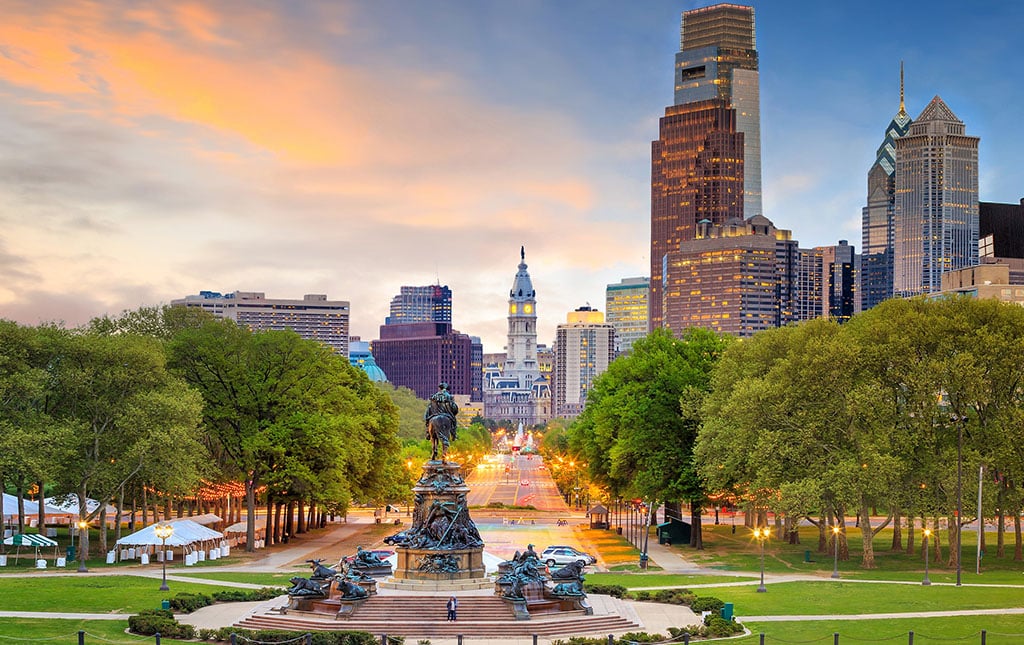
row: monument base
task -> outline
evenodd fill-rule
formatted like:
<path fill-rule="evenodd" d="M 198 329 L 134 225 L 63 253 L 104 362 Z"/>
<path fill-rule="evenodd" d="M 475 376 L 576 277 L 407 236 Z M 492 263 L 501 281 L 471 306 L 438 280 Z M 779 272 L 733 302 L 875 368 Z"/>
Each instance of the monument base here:
<path fill-rule="evenodd" d="M 485 578 L 486 574 L 482 556 L 484 548 L 478 547 L 463 549 L 423 549 L 403 547 L 396 547 L 397 561 L 393 576 L 396 581 L 408 580 L 423 581 L 447 581 L 481 579 Z"/>

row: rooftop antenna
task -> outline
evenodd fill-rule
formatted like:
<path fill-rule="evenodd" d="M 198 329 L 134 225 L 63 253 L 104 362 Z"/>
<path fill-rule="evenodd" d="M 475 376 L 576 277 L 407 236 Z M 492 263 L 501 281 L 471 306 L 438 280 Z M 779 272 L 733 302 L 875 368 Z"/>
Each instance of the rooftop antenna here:
<path fill-rule="evenodd" d="M 899 114 L 905 114 L 904 89 L 904 63 L 901 59 L 900 66 L 900 101 Z"/>

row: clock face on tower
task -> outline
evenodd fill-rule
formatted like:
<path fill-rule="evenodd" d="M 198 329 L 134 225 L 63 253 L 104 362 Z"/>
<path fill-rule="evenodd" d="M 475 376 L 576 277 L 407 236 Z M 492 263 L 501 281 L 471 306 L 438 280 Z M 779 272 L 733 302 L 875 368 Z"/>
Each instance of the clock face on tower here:
<path fill-rule="evenodd" d="M 516 314 L 517 312 L 517 307 L 515 303 L 511 303 L 509 307 L 509 313 L 512 314 Z"/>
<path fill-rule="evenodd" d="M 529 314 L 533 313 L 533 307 L 531 304 L 527 303 L 528 304 L 525 304 L 523 309 L 524 313 Z"/>

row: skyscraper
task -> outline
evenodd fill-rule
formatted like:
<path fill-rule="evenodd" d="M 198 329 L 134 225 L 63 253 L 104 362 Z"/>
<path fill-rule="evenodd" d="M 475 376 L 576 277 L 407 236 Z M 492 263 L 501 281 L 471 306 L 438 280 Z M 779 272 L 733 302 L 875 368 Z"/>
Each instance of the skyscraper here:
<path fill-rule="evenodd" d="M 594 380 L 606 370 L 615 356 L 615 329 L 613 325 L 604 322 L 604 318 L 599 311 L 586 306 L 569 313 L 565 324 L 560 324 L 556 329 L 554 377 L 554 416 L 572 418 L 581 414 L 586 403 L 588 393 L 593 386 Z"/>
<path fill-rule="evenodd" d="M 698 223 L 705 220 L 716 226 L 735 218 L 749 217 L 761 214 L 759 83 L 753 7 L 721 4 L 682 13 L 680 51 L 676 54 L 674 103 L 660 120 L 659 139 L 652 143 L 651 212 L 651 255 L 650 328 L 663 326 L 663 263 L 666 253 L 678 250 L 680 242 L 695 238 Z"/>
<path fill-rule="evenodd" d="M 978 193 L 978 137 L 965 135 L 965 126 L 937 95 L 911 125 L 908 133 L 896 140 L 896 159 L 894 229 L 894 295 L 905 297 L 941 291 L 941 273 L 978 264 L 979 218 Z"/>
<path fill-rule="evenodd" d="M 615 327 L 616 335 L 616 355 L 629 353 L 634 342 L 647 335 L 648 327 L 648 320 L 650 281 L 647 277 L 623 278 L 619 283 L 606 285 L 606 321 Z"/>
<path fill-rule="evenodd" d="M 401 286 L 399 294 L 393 297 L 390 306 L 390 314 L 385 321 L 386 325 L 420 322 L 452 322 L 452 293 L 448 286 L 437 285 L 422 286 Z"/>
<path fill-rule="evenodd" d="M 862 209 L 862 255 L 860 281 L 861 310 L 870 309 L 893 295 L 893 258 L 895 198 L 896 140 L 908 133 L 912 120 L 905 111 L 904 96 L 903 67 L 901 62 L 900 75 L 900 108 L 886 129 L 885 137 L 876 154 L 876 159 L 868 173 L 867 205 Z"/>
<path fill-rule="evenodd" d="M 415 391 L 418 397 L 426 399 L 436 392 L 439 383 L 446 382 L 452 394 L 473 396 L 473 342 L 469 336 L 452 329 L 451 323 L 433 322 L 421 322 L 379 326 L 380 338 L 371 342 L 371 351 L 376 363 L 394 385 L 407 387 Z"/>
<path fill-rule="evenodd" d="M 848 321 L 854 314 L 856 270 L 856 258 L 853 247 L 845 240 L 840 240 L 837 245 L 823 246 L 799 250 L 799 262 L 795 303 L 797 320 L 809 320 L 817 318 L 833 319 L 840 323 Z"/>

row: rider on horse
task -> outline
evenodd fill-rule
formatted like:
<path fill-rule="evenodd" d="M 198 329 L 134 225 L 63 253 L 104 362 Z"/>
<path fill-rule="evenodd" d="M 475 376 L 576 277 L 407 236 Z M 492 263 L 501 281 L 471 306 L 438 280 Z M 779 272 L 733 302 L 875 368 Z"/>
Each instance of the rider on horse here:
<path fill-rule="evenodd" d="M 424 419 L 428 438 L 432 439 L 433 449 L 432 459 L 436 459 L 439 447 L 442 460 L 445 452 L 450 442 L 456 440 L 457 424 L 456 419 L 459 409 L 452 394 L 448 390 L 448 384 L 443 382 L 438 385 L 438 391 L 430 397 L 427 409 L 424 415 Z M 431 423 L 432 419 L 436 420 Z"/>

